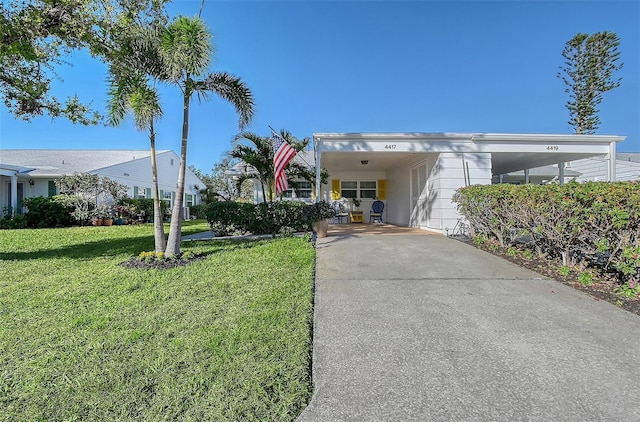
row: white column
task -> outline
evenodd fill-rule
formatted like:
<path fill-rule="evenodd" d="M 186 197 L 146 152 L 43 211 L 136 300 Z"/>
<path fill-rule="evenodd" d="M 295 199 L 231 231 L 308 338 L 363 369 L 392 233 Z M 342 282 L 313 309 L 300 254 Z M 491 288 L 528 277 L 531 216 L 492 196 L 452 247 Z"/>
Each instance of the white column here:
<path fill-rule="evenodd" d="M 565 182 L 565 162 L 559 162 L 558 165 L 559 169 L 559 173 L 558 178 L 559 178 L 559 182 L 562 186 Z"/>
<path fill-rule="evenodd" d="M 529 170 L 530 169 L 524 169 L 524 182 L 525 184 L 529 184 L 530 183 Z"/>
<path fill-rule="evenodd" d="M 17 192 L 17 188 L 18 176 L 14 174 L 14 175 L 11 176 L 11 204 L 10 202 L 11 210 L 11 217 L 15 216 L 17 211 L 18 202 L 17 197 L 18 197 Z"/>
<path fill-rule="evenodd" d="M 608 175 L 608 181 L 616 181 L 617 178 L 616 173 L 616 142 L 611 142 L 609 147 Z"/>
<path fill-rule="evenodd" d="M 314 140 L 314 148 L 316 153 L 315 161 L 316 171 L 316 184 L 315 188 L 316 192 L 316 197 L 315 201 L 318 202 L 320 201 L 321 178 L 321 153 L 319 147 L 320 146 L 315 144 L 318 140 Z"/>

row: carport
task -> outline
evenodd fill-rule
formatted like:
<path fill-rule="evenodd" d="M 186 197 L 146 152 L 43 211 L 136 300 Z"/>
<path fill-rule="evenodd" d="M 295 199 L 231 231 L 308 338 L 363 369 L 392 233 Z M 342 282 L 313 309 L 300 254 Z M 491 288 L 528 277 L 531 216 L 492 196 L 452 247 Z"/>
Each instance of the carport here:
<path fill-rule="evenodd" d="M 564 162 L 602 155 L 608 159 L 608 180 L 615 180 L 615 158 L 616 144 L 624 140 L 624 136 L 595 135 L 468 133 L 314 133 L 314 142 L 316 161 L 316 198 L 331 201 L 342 200 L 349 209 L 355 209 L 354 197 L 361 200 L 360 210 L 365 211 L 365 219 L 374 199 L 385 201 L 385 222 L 444 233 L 454 227 L 460 217 L 451 198 L 458 188 L 474 184 L 490 184 L 494 177 L 516 171 L 524 171 L 526 181 L 530 169 L 550 165 L 558 165 L 560 183 L 564 182 Z M 331 179 L 327 185 L 320 185 L 320 168 L 327 168 Z"/>

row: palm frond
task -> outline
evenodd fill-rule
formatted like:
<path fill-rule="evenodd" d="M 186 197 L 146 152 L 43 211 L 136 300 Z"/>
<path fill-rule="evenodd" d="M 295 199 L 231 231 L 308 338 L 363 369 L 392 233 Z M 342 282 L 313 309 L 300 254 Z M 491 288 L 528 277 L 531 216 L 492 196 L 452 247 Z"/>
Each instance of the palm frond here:
<path fill-rule="evenodd" d="M 205 80 L 208 90 L 214 92 L 222 98 L 230 102 L 235 107 L 236 111 L 239 115 L 239 127 L 241 130 L 249 124 L 254 114 L 254 102 L 252 94 L 248 87 L 242 82 L 240 78 L 225 72 L 217 72 L 207 76 Z"/>
<path fill-rule="evenodd" d="M 167 27 L 163 33 L 160 48 L 160 53 L 163 60 L 167 78 L 175 83 L 184 78 L 187 74 L 198 76 L 203 74 L 209 66 L 212 54 L 211 36 L 204 22 L 199 18 L 189 18 L 180 15 L 171 23 Z"/>

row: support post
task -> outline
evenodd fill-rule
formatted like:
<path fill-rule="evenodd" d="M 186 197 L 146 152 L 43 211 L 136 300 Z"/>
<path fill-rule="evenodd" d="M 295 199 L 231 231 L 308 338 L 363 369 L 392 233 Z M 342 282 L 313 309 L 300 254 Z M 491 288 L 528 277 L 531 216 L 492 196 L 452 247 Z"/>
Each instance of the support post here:
<path fill-rule="evenodd" d="M 315 187 L 316 195 L 315 202 L 320 202 L 321 176 L 321 152 L 319 146 L 317 144 L 318 140 L 316 138 L 314 141 L 314 148 L 316 157 L 315 158 L 316 174 Z"/>
<path fill-rule="evenodd" d="M 17 187 L 18 183 L 18 176 L 15 174 L 11 176 L 11 204 L 10 202 L 11 210 L 11 217 L 15 216 L 17 212 L 18 200 Z"/>
<path fill-rule="evenodd" d="M 608 166 L 608 181 L 615 182 L 617 178 L 616 173 L 616 143 L 610 141 L 608 159 L 609 157 Z"/>
<path fill-rule="evenodd" d="M 565 162 L 559 162 L 558 164 L 559 172 L 558 176 L 559 182 L 561 185 L 565 184 Z"/>
<path fill-rule="evenodd" d="M 530 181 L 529 169 L 524 169 L 524 183 L 529 185 Z"/>

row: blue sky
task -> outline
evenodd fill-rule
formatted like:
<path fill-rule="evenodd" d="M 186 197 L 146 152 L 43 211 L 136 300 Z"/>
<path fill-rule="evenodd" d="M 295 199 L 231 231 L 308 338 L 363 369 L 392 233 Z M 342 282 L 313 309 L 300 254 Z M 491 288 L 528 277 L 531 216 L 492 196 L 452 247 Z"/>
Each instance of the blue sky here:
<path fill-rule="evenodd" d="M 300 138 L 309 137 L 315 132 L 477 132 L 569 133 L 566 87 L 556 75 L 563 62 L 561 52 L 566 42 L 579 32 L 592 33 L 606 30 L 616 32 L 621 39 L 622 86 L 604 94 L 599 115 L 602 122 L 598 133 L 628 136 L 618 151 L 640 151 L 640 1 L 465 1 L 218 1 L 206 0 L 203 16 L 213 34 L 215 50 L 212 71 L 228 71 L 241 77 L 253 92 L 257 111 L 249 130 L 268 136 L 268 126 L 287 129 Z M 2 107 L 0 119 L 0 147 L 9 148 L 147 149 L 147 134 L 135 130 L 130 120 L 118 128 L 74 126 L 66 121 L 37 118 L 30 123 L 15 120 Z M 232 146 L 232 139 L 238 131 L 236 114 L 231 106 L 217 99 L 204 103 L 193 102 L 188 162 L 207 172 Z M 77 52 L 67 60 L 73 65 L 58 69 L 63 80 L 56 83 L 54 92 L 63 95 L 75 93 L 101 110 L 106 103 L 106 66 Z M 165 115 L 158 127 L 158 147 L 179 152 L 182 114 L 179 92 L 172 88 L 162 88 Z M 197 15 L 201 1 L 177 0 L 169 8 L 171 14 Z"/>

